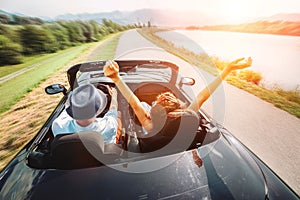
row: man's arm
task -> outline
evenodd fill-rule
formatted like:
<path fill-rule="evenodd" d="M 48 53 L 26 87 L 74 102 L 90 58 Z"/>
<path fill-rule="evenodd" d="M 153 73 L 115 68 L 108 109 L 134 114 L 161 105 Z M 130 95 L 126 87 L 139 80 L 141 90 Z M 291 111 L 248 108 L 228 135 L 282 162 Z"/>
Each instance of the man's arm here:
<path fill-rule="evenodd" d="M 110 108 L 110 110 L 113 109 L 118 110 L 118 105 L 117 96 L 117 92 L 115 88 L 109 88 L 109 92 L 111 96 L 111 102 L 109 110 Z"/>

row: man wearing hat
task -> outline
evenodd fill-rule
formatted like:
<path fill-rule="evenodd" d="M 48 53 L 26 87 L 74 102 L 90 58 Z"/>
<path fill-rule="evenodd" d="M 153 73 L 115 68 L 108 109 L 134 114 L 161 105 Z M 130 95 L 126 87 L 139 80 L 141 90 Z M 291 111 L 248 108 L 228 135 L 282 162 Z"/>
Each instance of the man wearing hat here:
<path fill-rule="evenodd" d="M 61 113 L 59 117 L 55 119 L 52 125 L 52 130 L 54 136 L 61 134 L 81 132 L 88 131 L 96 131 L 103 135 L 104 141 L 107 144 L 116 142 L 116 134 L 118 126 L 117 97 L 117 93 L 116 89 L 109 89 L 112 97 L 110 107 L 108 112 L 101 118 L 96 118 L 105 108 L 107 104 L 107 98 L 106 94 L 102 91 L 97 89 L 94 85 L 90 84 L 85 84 L 87 85 L 82 85 L 74 89 L 69 99 L 69 106 Z"/>

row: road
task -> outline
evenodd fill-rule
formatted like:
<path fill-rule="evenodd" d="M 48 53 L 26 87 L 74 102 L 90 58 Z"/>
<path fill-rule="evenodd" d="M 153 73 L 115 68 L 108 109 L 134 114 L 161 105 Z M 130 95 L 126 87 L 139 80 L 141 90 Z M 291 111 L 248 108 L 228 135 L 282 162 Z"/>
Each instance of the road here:
<path fill-rule="evenodd" d="M 230 85 L 224 82 L 210 99 L 203 106 L 204 110 L 232 133 L 236 137 L 260 158 L 276 173 L 298 194 L 300 194 L 300 175 L 299 171 L 300 161 L 300 135 L 300 119 L 299 119 L 244 91 Z M 117 49 L 115 59 L 161 59 L 176 62 L 180 67 L 180 74 L 184 76 L 191 76 L 196 78 L 197 82 L 193 88 L 195 92 L 199 91 L 204 85 L 211 81 L 213 77 L 200 69 L 196 69 L 191 65 L 159 48 L 139 35 L 135 30 L 126 31 L 121 37 Z"/>

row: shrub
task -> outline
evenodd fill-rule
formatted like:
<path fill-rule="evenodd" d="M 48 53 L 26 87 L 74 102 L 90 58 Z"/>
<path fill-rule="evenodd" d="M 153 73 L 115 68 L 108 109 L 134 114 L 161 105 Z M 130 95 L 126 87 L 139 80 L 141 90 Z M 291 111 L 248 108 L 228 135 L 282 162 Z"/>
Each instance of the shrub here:
<path fill-rule="evenodd" d="M 290 91 L 282 90 L 284 89 L 278 87 L 278 88 L 274 89 L 274 91 L 279 95 L 283 97 L 289 101 L 294 102 L 300 105 L 300 89 L 299 91 L 298 87 L 294 90 L 288 90 Z"/>
<path fill-rule="evenodd" d="M 22 47 L 18 44 L 14 43 L 6 37 L 2 35 L 0 35 L 0 65 L 7 65 L 18 64 L 22 62 L 22 56 L 21 51 L 22 53 Z"/>
<path fill-rule="evenodd" d="M 237 73 L 237 77 L 239 77 L 239 78 L 248 82 L 255 83 L 253 84 L 259 85 L 259 84 L 262 79 L 262 77 L 260 73 L 252 71 L 253 70 L 244 70 Z"/>
<path fill-rule="evenodd" d="M 2 35 L 8 38 L 12 42 L 16 43 L 21 44 L 20 39 L 20 35 L 19 37 L 18 28 L 19 30 L 20 26 L 13 26 L 0 24 L 0 35 Z"/>
<path fill-rule="evenodd" d="M 224 68 L 228 63 L 228 62 L 221 61 L 218 57 L 212 57 L 214 56 L 211 57 L 215 65 L 219 70 L 223 70 Z"/>
<path fill-rule="evenodd" d="M 32 54 L 49 53 L 55 52 L 59 49 L 56 39 L 51 32 L 41 26 L 30 25 L 26 25 L 20 32 L 20 33 L 22 40 L 22 44 L 24 49 L 24 53 L 28 55 Z"/>
<path fill-rule="evenodd" d="M 44 23 L 43 28 L 48 31 L 47 32 L 52 34 L 55 38 L 52 39 L 57 46 L 57 48 L 62 50 L 67 48 L 67 47 L 71 46 L 71 44 L 69 40 L 68 31 L 68 30 L 58 23 L 52 23 L 50 24 L 45 24 Z"/>

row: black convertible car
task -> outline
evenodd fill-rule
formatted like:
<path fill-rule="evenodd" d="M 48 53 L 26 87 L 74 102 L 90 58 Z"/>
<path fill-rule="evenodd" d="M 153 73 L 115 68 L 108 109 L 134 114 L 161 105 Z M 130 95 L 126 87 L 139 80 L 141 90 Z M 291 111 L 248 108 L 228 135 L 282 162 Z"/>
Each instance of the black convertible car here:
<path fill-rule="evenodd" d="M 198 116 L 186 115 L 178 122 L 179 128 L 174 131 L 170 128 L 171 141 L 160 147 L 146 152 L 142 151 L 144 143 L 139 136 L 143 131 L 127 102 L 121 94 L 118 95 L 118 109 L 121 114 L 121 136 L 117 144 L 104 144 L 102 136 L 96 132 L 76 133 L 65 134 L 54 137 L 51 128 L 52 122 L 64 110 L 68 103 L 68 97 L 78 85 L 90 83 L 107 93 L 110 100 L 106 85 L 115 87 L 114 83 L 102 73 L 106 61 L 98 61 L 78 64 L 70 68 L 67 73 L 70 86 L 68 90 L 62 84 L 55 84 L 45 88 L 48 95 L 62 92 L 64 96 L 45 124 L 32 140 L 22 149 L 0 173 L 0 199 L 88 199 L 232 199 L 299 199 L 296 193 L 292 190 L 258 158 L 226 130 L 207 115 L 203 110 L 199 110 Z M 170 62 L 151 60 L 118 60 L 121 77 L 141 100 L 149 103 L 153 102 L 157 94 L 167 91 L 173 91 L 183 102 L 190 103 L 194 95 L 190 88 L 195 82 L 194 78 L 180 77 L 178 70 L 178 66 Z M 100 115 L 100 117 L 107 112 L 108 106 Z M 152 145 L 157 148 L 157 143 Z"/>

